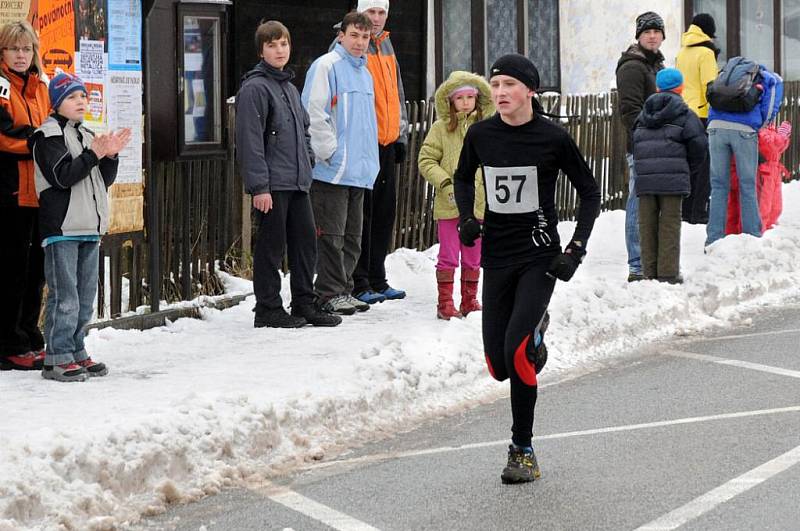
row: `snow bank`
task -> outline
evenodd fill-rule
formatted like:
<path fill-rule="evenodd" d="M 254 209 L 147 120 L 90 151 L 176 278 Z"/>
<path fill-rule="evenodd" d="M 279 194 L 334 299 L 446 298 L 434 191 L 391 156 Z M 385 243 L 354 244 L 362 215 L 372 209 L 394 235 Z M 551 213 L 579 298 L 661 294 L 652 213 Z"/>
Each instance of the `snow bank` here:
<path fill-rule="evenodd" d="M 0 529 L 110 529 L 163 510 L 172 503 L 194 500 L 230 485 L 254 482 L 307 462 L 322 459 L 355 444 L 409 427 L 423 418 L 465 408 L 503 395 L 507 386 L 488 378 L 481 347 L 480 314 L 449 322 L 435 320 L 435 249 L 420 253 L 401 249 L 388 258 L 391 283 L 408 291 L 408 299 L 383 303 L 333 329 L 270 330 L 252 328 L 252 299 L 227 311 L 205 310 L 203 320 L 180 320 L 165 327 L 144 332 L 107 329 L 91 332 L 87 343 L 92 356 L 110 365 L 110 376 L 77 385 L 44 381 L 37 373 L 1 373 L 0 392 L 5 405 L 0 433 Z M 570 284 L 558 283 L 551 307 L 552 321 L 548 336 L 550 358 L 542 382 L 568 370 L 583 370 L 642 344 L 673 335 L 686 335 L 731 322 L 748 309 L 798 297 L 800 282 L 794 266 L 800 261 L 800 213 L 786 212 L 780 226 L 758 239 L 747 236 L 728 237 L 703 254 L 704 227 L 684 225 L 682 265 L 686 283 L 680 287 L 650 281 L 628 284 L 623 232 L 624 212 L 609 212 L 599 218 L 586 261 Z M 800 183 L 784 186 L 785 205 L 800 204 Z M 238 279 L 225 279 L 236 290 L 248 288 Z M 573 226 L 564 222 L 561 235 L 568 239 Z"/>

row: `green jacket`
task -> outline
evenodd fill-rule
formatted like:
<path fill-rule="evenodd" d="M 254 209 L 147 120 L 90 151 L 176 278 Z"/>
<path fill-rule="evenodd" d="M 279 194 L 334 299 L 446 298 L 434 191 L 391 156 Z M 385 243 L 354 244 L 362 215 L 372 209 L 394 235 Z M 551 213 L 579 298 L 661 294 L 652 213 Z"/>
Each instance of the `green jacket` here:
<path fill-rule="evenodd" d="M 458 218 L 459 214 L 454 198 L 453 175 L 457 167 L 462 146 L 467 128 L 477 121 L 477 112 L 467 114 L 457 113 L 458 126 L 452 133 L 448 129 L 450 119 L 448 94 L 456 88 L 467 84 L 477 87 L 479 91 L 478 106 L 482 111 L 483 119 L 493 115 L 495 111 L 491 98 L 490 87 L 482 76 L 463 71 L 454 71 L 435 92 L 435 105 L 438 118 L 431 127 L 420 150 L 418 161 L 420 174 L 435 187 L 434 212 L 434 219 L 449 219 Z M 485 204 L 485 194 L 481 170 L 477 170 L 475 180 L 476 188 L 474 214 L 477 219 L 483 219 Z"/>

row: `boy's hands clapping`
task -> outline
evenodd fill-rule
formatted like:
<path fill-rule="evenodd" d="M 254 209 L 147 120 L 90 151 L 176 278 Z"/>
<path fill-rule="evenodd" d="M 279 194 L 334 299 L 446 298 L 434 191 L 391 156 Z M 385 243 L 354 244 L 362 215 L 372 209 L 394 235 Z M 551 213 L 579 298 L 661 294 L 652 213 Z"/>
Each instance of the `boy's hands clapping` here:
<path fill-rule="evenodd" d="M 130 129 L 125 128 L 110 133 L 100 134 L 95 136 L 92 142 L 91 150 L 94 152 L 98 159 L 105 157 L 111 157 L 115 156 L 127 146 L 132 136 Z"/>

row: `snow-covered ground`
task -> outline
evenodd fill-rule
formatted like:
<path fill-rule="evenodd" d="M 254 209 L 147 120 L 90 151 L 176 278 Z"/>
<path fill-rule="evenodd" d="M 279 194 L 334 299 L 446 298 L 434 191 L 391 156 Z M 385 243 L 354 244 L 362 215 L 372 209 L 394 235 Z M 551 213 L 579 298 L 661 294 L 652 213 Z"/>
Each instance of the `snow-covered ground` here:
<path fill-rule="evenodd" d="M 87 341 L 91 355 L 111 366 L 109 377 L 69 385 L 42 380 L 38 373 L 9 372 L 0 374 L 0 395 L 4 404 L 0 429 L 0 529 L 108 529 L 163 510 L 170 503 L 195 499 L 231 485 L 255 481 L 309 461 L 321 459 L 360 442 L 412 426 L 418 420 L 502 396 L 508 386 L 491 380 L 485 367 L 480 334 L 480 313 L 446 323 L 435 319 L 434 249 L 421 253 L 401 249 L 387 259 L 391 283 L 408 291 L 408 299 L 380 304 L 333 329 L 305 328 L 298 330 L 252 329 L 253 299 L 227 311 L 205 310 L 203 320 L 185 319 L 152 331 L 93 330 Z M 548 336 L 550 359 L 542 383 L 567 370 L 582 370 L 647 342 L 678 334 L 691 334 L 735 320 L 744 310 L 800 297 L 800 209 L 800 182 L 784 186 L 786 211 L 779 226 L 760 239 L 744 236 L 726 238 L 703 255 L 704 226 L 683 225 L 682 269 L 687 282 L 680 287 L 647 281 L 628 285 L 621 210 L 599 217 L 585 263 L 570 283 L 558 283 L 550 309 L 552 321 Z M 249 283 L 227 277 L 229 291 L 247 291 Z M 562 223 L 562 238 L 569 238 L 573 225 Z"/>

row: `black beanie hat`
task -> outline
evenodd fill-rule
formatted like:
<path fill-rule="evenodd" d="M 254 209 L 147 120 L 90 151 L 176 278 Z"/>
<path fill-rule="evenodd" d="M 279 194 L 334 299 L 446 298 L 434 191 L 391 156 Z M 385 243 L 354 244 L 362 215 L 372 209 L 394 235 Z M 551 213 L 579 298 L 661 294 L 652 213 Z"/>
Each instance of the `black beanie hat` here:
<path fill-rule="evenodd" d="M 507 75 L 516 79 L 523 83 L 531 90 L 538 90 L 540 82 L 539 72 L 534 64 L 528 58 L 519 54 L 514 53 L 504 55 L 496 60 L 492 65 L 489 72 L 489 79 L 496 75 Z"/>
<path fill-rule="evenodd" d="M 635 38 L 638 40 L 641 34 L 647 30 L 654 29 L 661 31 L 663 36 L 665 37 L 665 25 L 661 16 L 654 12 L 651 11 L 640 14 L 636 19 L 636 31 Z"/>
<path fill-rule="evenodd" d="M 699 27 L 706 35 L 712 39 L 716 37 L 716 27 L 715 22 L 713 18 L 710 14 L 702 13 L 694 16 L 691 23 Z"/>

